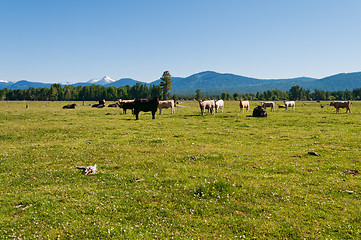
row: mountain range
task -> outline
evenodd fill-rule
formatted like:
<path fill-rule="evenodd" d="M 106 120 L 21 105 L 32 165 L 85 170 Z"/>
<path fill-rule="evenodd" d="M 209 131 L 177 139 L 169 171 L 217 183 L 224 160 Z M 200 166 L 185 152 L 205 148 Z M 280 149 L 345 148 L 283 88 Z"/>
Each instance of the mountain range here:
<path fill-rule="evenodd" d="M 305 89 L 315 90 L 336 91 L 352 90 L 355 88 L 361 88 L 361 72 L 347 73 L 342 73 L 326 77 L 321 79 L 304 77 L 284 79 L 260 79 L 231 74 L 226 74 L 209 71 L 205 71 L 184 78 L 180 77 L 172 77 L 172 87 L 171 94 L 184 95 L 194 95 L 196 89 L 200 89 L 203 94 L 218 94 L 225 92 L 232 94 L 236 92 L 239 93 L 248 93 L 263 92 L 267 90 L 277 90 L 287 91 L 293 86 L 297 85 Z M 105 77 L 97 79 L 92 79 L 87 82 L 81 82 L 72 84 L 64 83 L 60 85 L 84 86 L 99 85 L 106 87 L 119 87 L 128 85 L 132 86 L 138 83 L 149 85 L 159 85 L 161 80 L 159 79 L 149 83 L 143 82 L 128 78 L 124 78 L 117 80 L 113 79 L 106 75 Z M 52 83 L 31 82 L 24 80 L 16 82 L 11 82 L 0 80 L 0 89 L 6 88 L 11 89 L 26 89 L 30 87 L 39 88 L 50 88 Z"/>

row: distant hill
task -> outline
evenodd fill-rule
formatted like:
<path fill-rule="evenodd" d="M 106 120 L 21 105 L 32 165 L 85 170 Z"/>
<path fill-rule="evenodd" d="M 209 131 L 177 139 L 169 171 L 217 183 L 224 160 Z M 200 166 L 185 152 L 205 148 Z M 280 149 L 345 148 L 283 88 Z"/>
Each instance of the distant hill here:
<path fill-rule="evenodd" d="M 21 80 L 21 81 L 16 82 L 12 84 L 7 88 L 12 89 L 27 89 L 31 87 L 36 88 L 50 88 L 52 84 L 36 82 L 30 82 L 25 80 Z"/>
<path fill-rule="evenodd" d="M 136 85 L 134 84 L 139 83 L 146 84 L 143 82 L 138 81 L 128 78 L 125 78 L 121 79 L 112 83 L 110 83 L 103 86 L 108 87 L 110 87 L 111 86 L 119 88 L 118 87 L 129 85 L 130 86 Z"/>
<path fill-rule="evenodd" d="M 0 89 L 8 88 L 9 90 L 9 87 L 15 83 L 16 82 L 7 81 L 3 80 L 0 80 Z"/>
<path fill-rule="evenodd" d="M 303 88 L 313 91 L 316 89 L 328 91 L 351 90 L 355 88 L 361 88 L 361 72 L 347 73 L 342 73 L 319 79 L 304 77 L 285 79 L 258 79 L 226 73 L 226 74 L 209 71 L 204 71 L 184 78 L 178 77 L 172 77 L 173 84 L 171 94 L 184 95 L 194 95 L 197 88 L 200 89 L 202 94 L 220 94 L 226 92 L 231 94 L 236 93 L 254 93 L 277 89 L 284 91 L 288 91 L 293 86 L 298 85 Z M 108 87 L 112 86 L 117 87 L 129 85 L 132 86 L 138 83 L 150 85 L 160 85 L 160 79 L 149 83 L 142 82 L 128 78 L 116 80 L 107 76 L 97 79 L 93 79 L 87 82 L 71 84 L 74 86 L 89 86 L 94 84 Z M 7 82 L 1 79 L 0 84 L 0 89 L 6 88 L 11 89 L 26 89 L 30 87 L 39 88 L 50 88 L 52 84 L 48 83 L 31 82 L 24 80 L 16 82 Z M 61 84 L 65 86 L 70 84 Z"/>
<path fill-rule="evenodd" d="M 334 75 L 320 79 L 316 79 L 316 80 L 309 83 L 304 83 L 304 88 L 310 89 L 312 90 L 316 89 L 328 91 L 335 91 L 344 90 L 349 89 L 347 90 L 352 90 L 355 88 L 361 88 L 361 72 L 355 72 L 353 73 L 342 73 Z"/>
<path fill-rule="evenodd" d="M 71 85 L 76 86 L 90 86 L 95 84 L 96 85 L 100 85 L 106 87 L 120 87 L 128 85 L 131 86 L 136 85 L 134 84 L 139 83 L 146 84 L 146 83 L 131 79 L 132 78 L 124 78 L 117 80 L 111 79 L 110 77 L 106 76 L 105 77 L 98 79 L 93 79 L 87 82 L 77 83 Z"/>
<path fill-rule="evenodd" d="M 281 79 L 277 79 L 265 80 L 247 77 L 231 74 L 223 74 L 215 72 L 209 71 L 198 73 L 185 78 L 173 77 L 172 93 L 177 94 L 195 94 L 195 89 L 201 89 L 202 94 L 219 94 L 223 92 L 233 93 L 237 92 L 240 93 L 255 92 L 259 91 L 262 92 L 271 89 L 289 90 L 293 86 L 301 83 L 315 80 L 316 79 L 309 78 Z M 160 82 L 160 80 L 150 83 L 158 85 Z"/>

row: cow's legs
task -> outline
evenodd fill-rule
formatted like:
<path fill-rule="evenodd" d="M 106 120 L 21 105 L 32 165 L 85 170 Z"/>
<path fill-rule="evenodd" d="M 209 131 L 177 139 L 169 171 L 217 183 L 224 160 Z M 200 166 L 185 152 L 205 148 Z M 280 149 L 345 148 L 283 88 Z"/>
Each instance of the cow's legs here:
<path fill-rule="evenodd" d="M 135 111 L 136 119 L 137 120 L 139 120 L 139 111 Z"/>

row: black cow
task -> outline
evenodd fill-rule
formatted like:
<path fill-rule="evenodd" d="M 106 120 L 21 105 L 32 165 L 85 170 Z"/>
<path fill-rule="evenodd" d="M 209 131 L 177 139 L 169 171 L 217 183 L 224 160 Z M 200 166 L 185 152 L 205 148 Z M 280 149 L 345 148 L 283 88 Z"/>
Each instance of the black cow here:
<path fill-rule="evenodd" d="M 62 107 L 64 109 L 75 109 L 76 104 L 69 104 Z"/>
<path fill-rule="evenodd" d="M 126 114 L 126 110 L 128 109 L 132 110 L 132 114 L 134 114 L 134 101 L 129 101 L 131 102 L 122 102 L 118 103 L 118 106 L 121 108 L 123 108 L 123 113 Z"/>
<path fill-rule="evenodd" d="M 253 111 L 253 115 L 251 116 L 256 117 L 267 117 L 267 112 L 261 107 L 263 106 L 259 106 L 255 107 Z"/>
<path fill-rule="evenodd" d="M 93 107 L 100 108 L 104 108 L 105 106 L 105 99 L 101 100 L 100 100 L 98 104 L 95 104 L 91 106 Z"/>
<path fill-rule="evenodd" d="M 134 102 L 134 113 L 136 116 L 136 120 L 140 119 L 139 118 L 139 112 L 142 111 L 147 112 L 151 111 L 152 113 L 152 119 L 155 119 L 155 114 L 158 108 L 159 101 L 159 97 L 155 97 L 152 99 L 135 99 Z"/>
<path fill-rule="evenodd" d="M 118 104 L 116 103 L 112 103 L 114 104 L 109 104 L 108 107 L 118 107 Z"/>

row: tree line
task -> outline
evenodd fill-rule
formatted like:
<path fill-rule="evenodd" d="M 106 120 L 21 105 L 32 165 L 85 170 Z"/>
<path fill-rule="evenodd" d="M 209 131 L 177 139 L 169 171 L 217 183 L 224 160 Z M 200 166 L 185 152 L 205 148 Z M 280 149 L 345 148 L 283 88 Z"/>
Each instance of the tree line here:
<path fill-rule="evenodd" d="M 347 90 L 343 91 L 331 91 L 317 90 L 317 89 L 312 92 L 310 90 L 301 88 L 301 87 L 297 85 L 292 87 L 291 87 L 289 91 L 273 90 L 269 90 L 262 92 L 241 94 L 237 93 L 231 94 L 224 92 L 220 95 L 201 95 L 199 89 L 197 89 L 196 94 L 196 99 L 204 98 L 209 99 L 218 98 L 216 99 L 231 100 L 238 100 L 242 99 L 247 100 L 276 101 L 285 100 L 298 100 L 303 101 L 320 100 L 326 100 L 330 101 L 335 100 L 361 100 L 361 88 L 356 88 L 351 91 Z"/>
<path fill-rule="evenodd" d="M 304 89 L 299 86 L 293 86 L 289 91 L 273 90 L 269 90 L 262 92 L 241 94 L 239 93 L 230 94 L 225 92 L 219 95 L 202 95 L 200 89 L 196 90 L 195 95 L 185 95 L 179 96 L 175 95 L 171 95 L 166 91 L 164 91 L 164 86 L 154 85 L 148 86 L 145 84 L 138 83 L 133 86 L 111 87 L 106 87 L 98 85 L 84 86 L 79 86 L 75 87 L 70 85 L 62 87 L 60 84 L 54 84 L 49 88 L 35 88 L 31 87 L 27 89 L 0 89 L 0 100 L 21 100 L 54 101 L 97 101 L 103 99 L 110 101 L 115 101 L 118 99 L 151 98 L 157 96 L 163 96 L 163 99 L 171 98 L 175 100 L 182 99 L 210 99 L 237 100 L 241 99 L 250 100 L 275 101 L 288 99 L 289 100 L 361 100 L 361 88 L 356 88 L 351 91 L 347 90 L 343 91 L 330 91 L 316 90 L 312 92 L 309 90 Z M 167 86 L 169 91 L 172 82 Z"/>
<path fill-rule="evenodd" d="M 98 85 L 84 86 L 78 86 L 76 87 L 69 85 L 63 87 L 59 84 L 54 84 L 49 88 L 35 88 L 31 87 L 27 89 L 18 89 L 10 90 L 5 88 L 0 90 L 0 100 L 27 100 L 50 101 L 81 101 L 85 100 L 90 101 L 95 101 L 103 99 L 110 101 L 115 101 L 120 98 L 124 99 L 145 98 L 151 98 L 155 96 L 162 96 L 162 90 L 160 86 L 154 85 L 148 86 L 145 84 L 138 83 L 133 86 L 113 87 L 106 87 Z"/>

